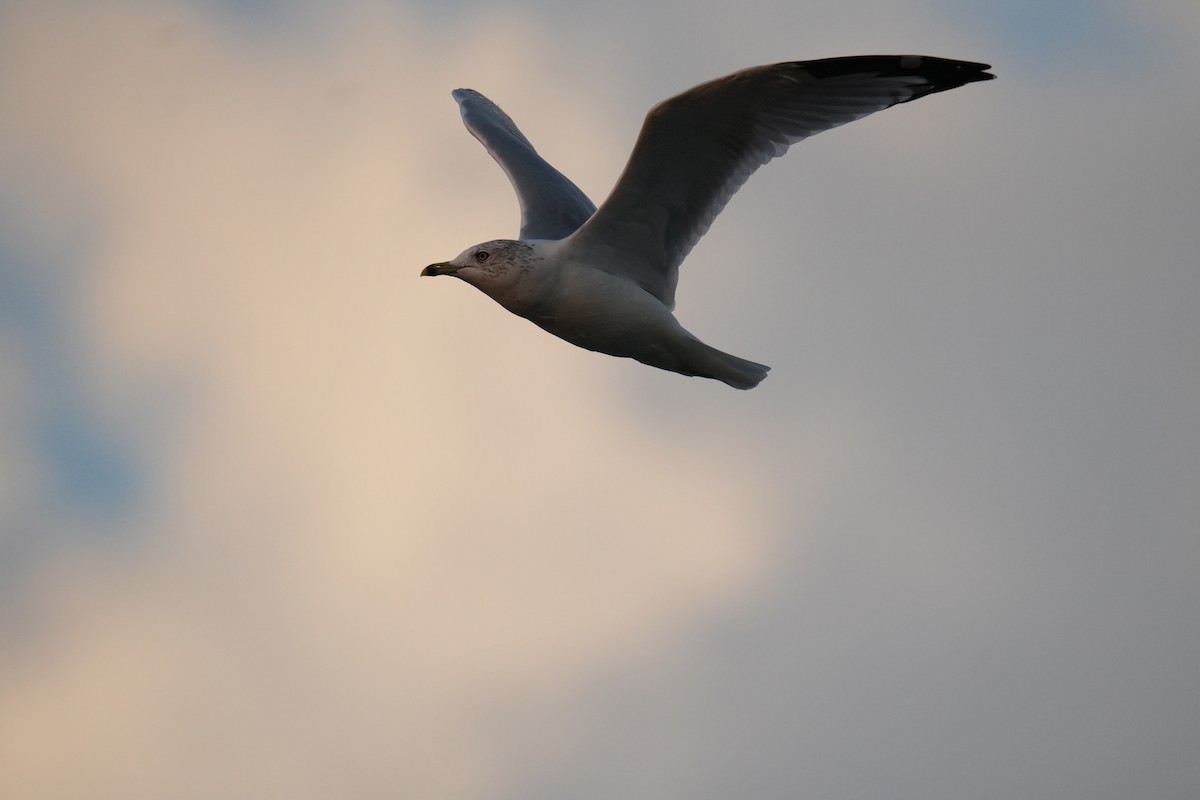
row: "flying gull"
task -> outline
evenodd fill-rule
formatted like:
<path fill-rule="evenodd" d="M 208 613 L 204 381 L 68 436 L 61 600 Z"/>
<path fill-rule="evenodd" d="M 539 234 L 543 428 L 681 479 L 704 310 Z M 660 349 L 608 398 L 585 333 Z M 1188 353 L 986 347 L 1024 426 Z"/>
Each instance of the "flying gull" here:
<path fill-rule="evenodd" d="M 483 95 L 467 88 L 454 91 L 465 126 L 484 146 L 510 178 L 521 207 L 521 229 L 517 240 L 492 240 L 469 248 L 452 260 L 427 266 L 422 276 L 452 275 L 474 286 L 509 310 L 574 345 L 686 375 L 717 379 L 740 390 L 755 387 L 766 377 L 769 367 L 713 349 L 684 329 L 672 314 L 679 266 L 732 196 L 756 169 L 807 137 L 901 103 L 992 77 L 986 64 L 910 55 L 843 57 L 754 67 L 699 85 L 655 106 L 647 115 L 626 167 L 606 201 L 597 209 L 578 187 L 543 159 L 507 115 Z"/>

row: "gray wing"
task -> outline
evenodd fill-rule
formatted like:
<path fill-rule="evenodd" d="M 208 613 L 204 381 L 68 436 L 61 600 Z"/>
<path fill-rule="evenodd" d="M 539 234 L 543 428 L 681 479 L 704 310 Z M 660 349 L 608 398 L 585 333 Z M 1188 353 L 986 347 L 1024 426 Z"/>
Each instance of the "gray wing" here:
<path fill-rule="evenodd" d="M 574 232 L 595 212 L 595 206 L 579 188 L 538 155 L 535 149 L 506 114 L 490 100 L 474 90 L 458 89 L 451 93 L 458 103 L 465 126 L 484 146 L 505 172 L 516 191 L 521 211 L 520 239 L 562 239 Z"/>
<path fill-rule="evenodd" d="M 679 265 L 733 195 L 756 169 L 807 137 L 898 104 L 969 83 L 993 78 L 989 65 L 919 56 L 862 56 L 776 64 L 748 69 L 698 86 L 657 105 L 648 114 L 627 165 L 607 201 L 576 234 L 571 245 L 586 259 L 609 266 L 605 270 L 630 278 L 673 308 Z"/>

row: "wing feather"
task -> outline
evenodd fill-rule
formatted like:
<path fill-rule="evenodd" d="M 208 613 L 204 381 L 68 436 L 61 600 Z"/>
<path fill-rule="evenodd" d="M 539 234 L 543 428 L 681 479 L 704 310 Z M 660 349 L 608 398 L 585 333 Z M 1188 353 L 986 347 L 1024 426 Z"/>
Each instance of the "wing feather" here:
<path fill-rule="evenodd" d="M 459 105 L 464 124 L 474 137 L 481 142 L 507 175 L 517 195 L 521 213 L 520 239 L 562 239 L 574 232 L 595 212 L 595 206 L 578 187 L 542 158 L 505 112 L 483 95 L 471 89 L 458 89 L 451 93 Z"/>
<path fill-rule="evenodd" d="M 700 85 L 655 106 L 648 114 L 625 169 L 607 200 L 573 236 L 571 246 L 587 261 L 612 265 L 609 270 L 632 279 L 672 308 L 680 264 L 733 195 L 760 166 L 785 153 L 792 143 L 895 105 L 972 82 L 993 79 L 986 64 L 919 56 L 862 56 L 776 64 L 748 69 Z"/>

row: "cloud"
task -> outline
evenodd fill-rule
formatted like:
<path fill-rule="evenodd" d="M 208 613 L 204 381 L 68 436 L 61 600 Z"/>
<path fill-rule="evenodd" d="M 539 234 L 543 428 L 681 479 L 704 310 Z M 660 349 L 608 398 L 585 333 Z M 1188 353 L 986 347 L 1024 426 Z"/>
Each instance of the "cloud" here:
<path fill-rule="evenodd" d="M 4 339 L 9 358 L 24 364 L 34 401 L 6 405 L 6 432 L 46 418 L 55 441 L 22 438 L 4 468 L 29 484 L 41 470 L 91 469 L 93 443 L 113 442 L 115 462 L 96 465 L 96 480 L 121 480 L 127 470 L 144 489 L 106 525 L 136 534 L 137 543 L 117 548 L 53 545 L 67 531 L 99 520 L 82 484 L 26 510 L 25 546 L 43 548 L 8 590 L 1 681 L 6 696 L 4 794 L 104 797 L 271 794 L 318 796 L 355 784 L 435 796 L 477 796 L 506 748 L 473 739 L 477 717 L 489 707 L 542 691 L 562 692 L 602 664 L 621 661 L 743 588 L 764 565 L 767 512 L 746 447 L 718 429 L 689 447 L 671 448 L 651 429 L 627 425 L 589 360 L 451 285 L 417 280 L 419 268 L 515 214 L 504 179 L 462 129 L 446 92 L 458 79 L 435 66 L 450 41 L 415 30 L 410 15 L 383 7 L 341 18 L 317 38 L 262 47 L 185 5 L 162 4 L 147 11 L 116 2 L 87 7 L 27 6 L 8 14 L 30 36 L 6 42 L 4 95 L 16 117 L 5 147 L 8 203 L 33 223 L 15 227 L 21 247 L 43 252 L 58 223 L 83 232 L 81 250 L 56 257 L 28 329 L 73 333 L 52 353 L 18 334 Z M 489 64 L 491 79 L 517 88 L 546 67 L 525 48 Z M 533 41 L 545 32 L 496 17 L 514 38 Z M 73 378 L 39 383 L 35 373 L 49 362 Z M 478 30 L 454 42 L 470 52 L 487 44 Z M 53 400 L 74 411 L 67 417 L 37 407 Z M 44 192 L 36 208 L 23 193 L 29 185 Z M 710 454 L 745 468 L 731 475 Z M 29 267 L 16 266 L 13 278 L 35 280 Z"/>
<path fill-rule="evenodd" d="M 989 20 L 960 9 L 932 17 L 917 4 L 868 4 L 852 13 L 821 3 L 713 19 L 677 4 L 572 12 L 532 3 L 501 10 L 359 4 L 229 14 L 228 4 L 12 4 L 0 16 L 1 307 L 0 498 L 6 564 L 0 602 L 0 793 L 6 797 L 663 796 L 795 795 L 953 797 L 1022 792 L 1061 797 L 1191 796 L 1198 781 L 1185 746 L 1195 735 L 1190 642 L 1195 641 L 1196 403 L 1193 210 L 1197 204 L 1188 44 L 1152 54 L 1170 69 L 1153 85 L 1087 59 L 1033 79 L 1009 69 L 1018 49 L 988 40 Z M 457 283 L 419 280 L 421 266 L 516 227 L 516 205 L 502 174 L 460 126 L 448 89 L 472 85 L 501 101 L 541 150 L 599 200 L 617 173 L 648 103 L 721 71 L 776 58 L 894 48 L 973 56 L 995 59 L 1001 80 L 916 103 L 815 139 L 753 178 L 690 258 L 680 289 L 680 317 L 707 340 L 776 367 L 765 386 L 746 394 L 569 348 Z M 116 480 L 96 501 L 89 476 Z M 1169 26 L 1141 11 L 1155 37 Z"/>

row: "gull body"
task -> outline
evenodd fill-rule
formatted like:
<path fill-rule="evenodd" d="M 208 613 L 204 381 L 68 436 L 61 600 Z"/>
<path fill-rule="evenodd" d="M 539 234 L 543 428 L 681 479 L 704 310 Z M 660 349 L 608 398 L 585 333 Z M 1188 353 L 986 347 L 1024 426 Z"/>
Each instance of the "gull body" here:
<path fill-rule="evenodd" d="M 770 367 L 733 356 L 706 345 L 682 327 L 669 308 L 660 300 L 627 278 L 593 267 L 589 262 L 574 259 L 569 239 L 560 241 L 538 240 L 527 241 L 497 240 L 473 246 L 451 261 L 428 266 L 423 275 L 453 275 L 481 290 L 511 312 L 578 347 L 615 356 L 632 358 L 642 363 L 685 375 L 716 378 L 738 388 L 751 388 L 764 378 Z"/>
<path fill-rule="evenodd" d="M 713 378 L 739 389 L 751 389 L 763 380 L 770 368 L 711 348 L 682 327 L 672 313 L 679 265 L 735 192 L 756 169 L 803 138 L 894 105 L 991 77 L 988 65 L 920 56 L 863 56 L 777 64 L 752 68 L 700 85 L 651 109 L 626 168 L 607 200 L 599 209 L 571 182 L 541 158 L 508 116 L 482 94 L 464 88 L 454 92 L 467 129 L 480 140 L 509 176 L 523 211 L 519 238 L 494 240 L 470 247 L 454 259 L 425 267 L 421 275 L 452 275 L 478 288 L 512 313 L 577 346 L 686 375 Z"/>

